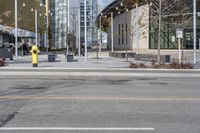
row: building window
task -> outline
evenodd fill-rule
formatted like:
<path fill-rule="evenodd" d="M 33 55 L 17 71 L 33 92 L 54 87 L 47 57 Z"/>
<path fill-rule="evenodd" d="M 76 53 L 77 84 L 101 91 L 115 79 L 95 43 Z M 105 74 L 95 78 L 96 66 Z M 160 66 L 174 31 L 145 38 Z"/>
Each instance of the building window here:
<path fill-rule="evenodd" d="M 81 22 L 81 26 L 84 26 L 84 22 Z"/>
<path fill-rule="evenodd" d="M 118 26 L 118 32 L 119 36 L 117 37 L 119 37 L 118 44 L 120 45 L 121 40 L 120 39 L 120 29 L 121 31 L 120 27 L 120 23 Z"/>

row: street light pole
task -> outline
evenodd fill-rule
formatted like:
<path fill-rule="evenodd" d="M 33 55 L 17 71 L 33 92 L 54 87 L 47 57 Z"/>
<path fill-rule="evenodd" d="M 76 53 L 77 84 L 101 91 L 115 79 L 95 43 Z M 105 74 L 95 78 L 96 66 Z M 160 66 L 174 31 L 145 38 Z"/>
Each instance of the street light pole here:
<path fill-rule="evenodd" d="M 162 6 L 161 8 L 162 4 L 162 0 L 160 0 L 159 3 L 159 23 L 158 27 L 159 25 L 158 30 L 158 45 L 157 56 L 157 60 L 159 66 L 160 64 L 160 60 L 161 62 L 160 57 L 160 51 L 161 37 L 161 14 Z"/>
<path fill-rule="evenodd" d="M 37 16 L 37 9 L 35 9 L 35 32 L 36 42 L 36 46 L 38 46 L 38 34 L 37 31 L 38 33 L 37 29 L 38 31 L 37 26 L 38 26 L 37 19 L 38 19 Z"/>
<path fill-rule="evenodd" d="M 87 52 L 87 8 L 86 10 L 87 6 L 87 3 L 86 2 L 88 1 L 84 0 L 84 23 L 85 37 L 84 41 L 85 45 L 85 61 L 89 60 L 88 59 L 88 58 L 87 55 L 88 57 Z"/>
<path fill-rule="evenodd" d="M 81 50 L 80 37 L 80 7 L 78 10 L 78 55 L 80 58 L 81 54 Z"/>
<path fill-rule="evenodd" d="M 193 60 L 194 58 L 193 62 L 195 65 L 197 61 L 196 56 L 197 56 L 196 53 L 196 24 L 197 26 L 196 21 L 197 17 L 196 19 L 197 15 L 196 17 L 196 0 L 193 0 L 193 55 L 194 53 L 193 57 L 194 55 Z"/>
<path fill-rule="evenodd" d="M 49 2 L 50 1 L 46 0 L 46 52 L 48 55 L 48 26 L 49 28 L 48 24 L 49 26 L 48 20 L 49 22 L 49 17 L 48 19 L 49 15 L 48 17 L 49 13 Z"/>
<path fill-rule="evenodd" d="M 67 45 L 66 43 L 67 47 L 67 54 L 69 54 L 69 15 L 70 15 L 69 11 L 70 5 L 69 4 L 69 0 L 67 0 L 67 37 L 66 35 L 67 39 Z"/>
<path fill-rule="evenodd" d="M 113 39 L 113 11 L 111 14 L 111 52 L 114 52 L 114 48 Z"/>
<path fill-rule="evenodd" d="M 102 23 L 101 18 L 102 14 L 100 17 L 100 35 L 99 48 L 99 52 L 101 52 L 102 44 L 102 31 L 101 33 L 102 27 Z"/>
<path fill-rule="evenodd" d="M 18 9 L 18 5 L 17 7 L 18 2 L 19 1 L 15 0 L 15 55 L 17 60 L 18 56 L 18 18 L 17 14 L 19 13 L 17 13 Z"/>
<path fill-rule="evenodd" d="M 137 35 L 136 40 L 136 54 L 139 54 L 139 23 L 138 25 L 139 17 L 139 10 L 138 3 L 136 3 L 136 17 L 137 23 L 136 28 L 137 26 L 136 31 L 136 37 Z"/>

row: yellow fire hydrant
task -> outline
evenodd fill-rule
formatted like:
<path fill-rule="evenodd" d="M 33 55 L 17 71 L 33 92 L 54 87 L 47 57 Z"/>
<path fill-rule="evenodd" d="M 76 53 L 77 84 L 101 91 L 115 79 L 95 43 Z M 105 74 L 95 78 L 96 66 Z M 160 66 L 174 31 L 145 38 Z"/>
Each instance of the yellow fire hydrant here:
<path fill-rule="evenodd" d="M 38 67 L 38 53 L 40 52 L 37 46 L 34 45 L 34 47 L 33 45 L 31 50 L 32 56 L 32 61 L 33 67 Z"/>

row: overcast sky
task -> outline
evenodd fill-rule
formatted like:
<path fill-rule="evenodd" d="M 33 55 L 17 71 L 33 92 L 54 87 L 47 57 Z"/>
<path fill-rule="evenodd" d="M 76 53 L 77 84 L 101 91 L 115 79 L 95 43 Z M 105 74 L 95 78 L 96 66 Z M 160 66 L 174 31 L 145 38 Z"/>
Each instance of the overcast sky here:
<path fill-rule="evenodd" d="M 106 6 L 113 1 L 115 0 L 98 0 L 99 5 L 100 3 L 101 8 L 105 7 Z"/>

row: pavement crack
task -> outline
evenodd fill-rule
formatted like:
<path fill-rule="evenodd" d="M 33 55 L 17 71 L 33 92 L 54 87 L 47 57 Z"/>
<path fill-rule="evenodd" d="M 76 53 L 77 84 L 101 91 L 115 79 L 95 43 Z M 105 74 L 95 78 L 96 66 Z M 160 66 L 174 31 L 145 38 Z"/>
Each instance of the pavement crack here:
<path fill-rule="evenodd" d="M 13 119 L 14 119 L 14 118 L 18 112 L 14 112 L 10 114 L 6 114 L 0 115 L 0 127 L 2 127 L 6 125 L 7 123 Z"/>

